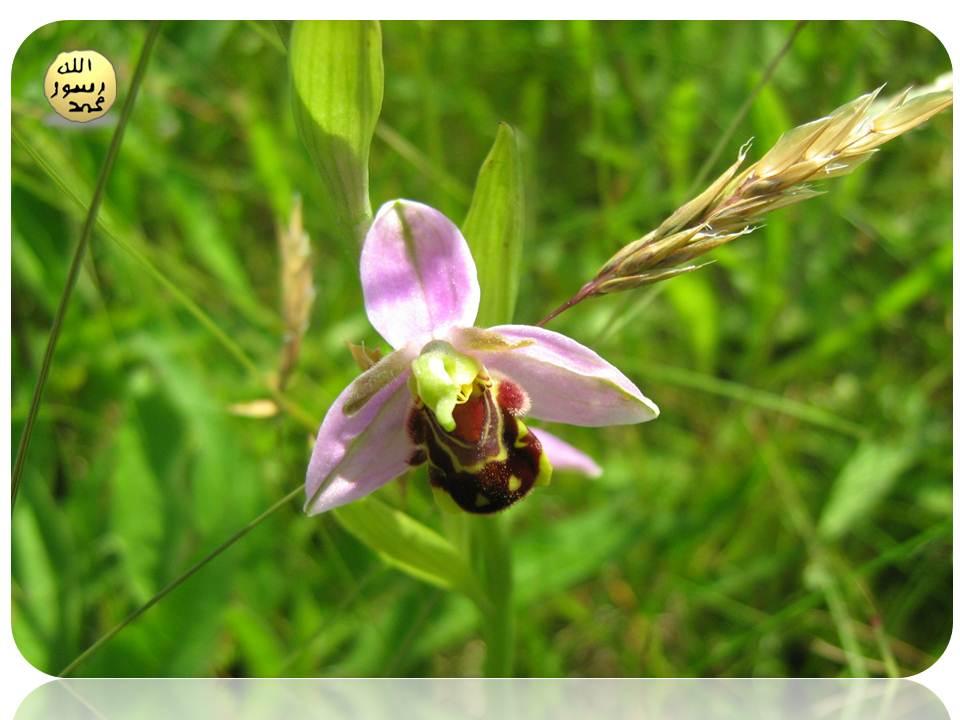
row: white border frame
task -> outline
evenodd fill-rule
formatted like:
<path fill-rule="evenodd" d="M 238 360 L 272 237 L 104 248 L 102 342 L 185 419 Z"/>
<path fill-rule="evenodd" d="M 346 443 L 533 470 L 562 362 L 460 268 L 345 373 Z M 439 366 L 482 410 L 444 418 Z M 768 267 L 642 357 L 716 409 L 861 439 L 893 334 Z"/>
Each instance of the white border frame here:
<path fill-rule="evenodd" d="M 879 0 L 840 3 L 812 0 L 784 8 L 757 0 L 724 2 L 722 9 L 711 3 L 683 1 L 637 5 L 609 0 L 593 0 L 587 5 L 565 7 L 544 1 L 518 3 L 514 0 L 485 0 L 483 4 L 458 6 L 433 0 L 409 0 L 401 5 L 367 0 L 343 4 L 323 4 L 276 0 L 268 6 L 230 6 L 231 15 L 224 16 L 191 0 L 170 0 L 149 8 L 111 0 L 91 0 L 79 6 L 58 0 L 42 3 L 9 3 L 0 27 L 0 35 L 6 90 L 0 91 L 0 174 L 2 187 L 10 187 L 11 159 L 11 103 L 10 82 L 13 59 L 22 41 L 36 29 L 50 22 L 74 17 L 80 9 L 91 19 L 262 19 L 265 14 L 282 17 L 314 17 L 319 10 L 329 19 L 350 19 L 361 17 L 388 19 L 436 18 L 449 19 L 637 19 L 631 13 L 649 13 L 644 19 L 733 19 L 758 20 L 805 19 L 833 20 L 850 19 L 906 20 L 919 24 L 939 38 L 953 61 L 957 54 L 960 31 L 956 9 L 950 10 L 935 0 L 912 0 L 908 4 Z M 11 626 L 9 492 L 4 489 L 0 525 L 0 673 L 6 691 L 0 694 L 0 713 L 12 718 L 24 697 L 51 678 L 25 662 L 13 641 Z M 9 416 L 11 405 L 10 326 L 11 274 L 10 259 L 11 227 L 11 194 L 4 190 L 0 204 L 0 224 L 3 228 L 2 298 L 5 329 L 2 338 L 3 411 Z M 935 692 L 954 716 L 960 717 L 960 650 L 953 635 L 945 653 L 932 667 L 912 678 Z M 954 521 L 954 629 L 958 619 L 957 525 Z M 5 468 L 11 468 L 11 436 L 4 432 L 2 461 Z M 959 298 L 957 264 L 953 267 L 954 312 Z M 953 414 L 956 419 L 959 393 L 954 383 Z M 954 320 L 954 359 L 960 345 Z M 954 209 L 959 189 L 954 181 Z M 954 109 L 954 135 L 956 139 L 957 119 Z M 954 210 L 954 238 L 958 220 Z M 958 501 L 954 491 L 954 518 Z M 958 151 L 954 142 L 954 168 Z"/>

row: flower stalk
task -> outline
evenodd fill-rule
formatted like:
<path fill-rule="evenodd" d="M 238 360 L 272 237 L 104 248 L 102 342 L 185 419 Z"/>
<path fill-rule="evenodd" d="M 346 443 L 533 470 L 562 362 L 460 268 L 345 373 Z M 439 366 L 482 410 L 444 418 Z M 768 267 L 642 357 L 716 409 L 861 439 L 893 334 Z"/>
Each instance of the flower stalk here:
<path fill-rule="evenodd" d="M 812 182 L 849 174 L 874 155 L 879 146 L 912 129 L 953 104 L 952 90 L 940 88 L 940 81 L 930 87 L 904 90 L 885 102 L 877 100 L 882 87 L 839 107 L 831 114 L 788 131 L 761 159 L 741 171 L 751 143 L 741 146 L 736 161 L 704 191 L 671 214 L 660 226 L 620 249 L 579 291 L 540 321 L 540 327 L 586 298 L 634 289 L 699 269 L 708 263 L 689 264 L 706 253 L 756 230 L 767 213 L 823 194 Z"/>
<path fill-rule="evenodd" d="M 478 606 L 482 623 L 482 633 L 486 646 L 483 674 L 487 677 L 511 677 L 513 673 L 515 638 L 515 603 L 513 591 L 513 559 L 504 518 L 498 515 L 488 516 L 461 515 L 468 524 L 469 539 L 471 550 L 471 563 L 489 600 L 485 608 Z"/>

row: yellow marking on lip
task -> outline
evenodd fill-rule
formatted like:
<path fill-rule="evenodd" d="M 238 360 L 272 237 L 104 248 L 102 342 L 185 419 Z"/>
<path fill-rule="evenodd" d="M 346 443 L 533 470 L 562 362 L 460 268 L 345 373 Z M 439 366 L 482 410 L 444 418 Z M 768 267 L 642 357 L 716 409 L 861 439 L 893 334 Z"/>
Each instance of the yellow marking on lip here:
<path fill-rule="evenodd" d="M 515 475 L 511 475 L 508 481 L 508 489 L 511 493 L 515 492 L 519 490 L 522 484 L 521 479 Z"/>
<path fill-rule="evenodd" d="M 520 449 L 524 448 L 528 446 L 527 438 L 530 432 L 523 422 L 517 420 L 516 422 L 518 431 L 516 439 L 514 443 L 514 447 Z"/>
<path fill-rule="evenodd" d="M 541 452 L 538 465 L 538 473 L 534 485 L 545 487 L 549 485 L 551 481 L 553 468 L 545 452 Z"/>
<path fill-rule="evenodd" d="M 490 500 L 482 494 L 478 493 L 474 504 L 478 507 L 484 507 L 490 504 Z"/>
<path fill-rule="evenodd" d="M 438 428 L 435 419 L 427 414 L 427 428 L 441 450 L 449 459 L 455 471 L 459 473 L 479 474 L 490 462 L 505 462 L 509 456 L 508 448 L 503 441 L 502 432 L 502 426 L 503 420 L 502 415 L 499 416 L 496 429 L 497 454 L 480 459 L 477 463 L 469 465 L 462 465 L 457 456 L 447 444 L 453 443 L 463 447 L 469 447 L 469 445 L 448 434 L 441 436 L 442 428 Z M 499 409 L 493 404 L 492 409 L 499 413 Z"/>

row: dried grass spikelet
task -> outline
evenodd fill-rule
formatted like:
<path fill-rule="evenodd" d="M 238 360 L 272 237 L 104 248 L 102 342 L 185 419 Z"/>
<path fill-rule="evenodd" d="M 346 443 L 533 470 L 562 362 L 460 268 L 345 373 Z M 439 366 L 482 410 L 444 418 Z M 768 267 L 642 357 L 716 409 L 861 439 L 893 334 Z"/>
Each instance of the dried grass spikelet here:
<path fill-rule="evenodd" d="M 277 377 L 277 388 L 283 390 L 298 360 L 302 338 L 308 327 L 311 310 L 315 296 L 309 237 L 303 228 L 302 215 L 302 202 L 300 196 L 294 196 L 289 224 L 277 232 L 281 261 L 282 318 L 284 325 L 284 337 Z"/>
<path fill-rule="evenodd" d="M 284 390 L 298 361 L 302 339 L 308 327 L 311 310 L 315 296 L 309 237 L 303 228 L 301 198 L 294 195 L 289 222 L 286 227 L 278 227 L 277 235 L 281 266 L 280 276 L 281 298 L 281 310 L 284 332 L 276 376 L 270 383 L 278 392 Z M 267 419 L 275 416 L 281 411 L 276 401 L 269 398 L 260 398 L 251 401 L 231 404 L 227 408 L 233 415 L 256 419 Z"/>
<path fill-rule="evenodd" d="M 263 398 L 245 402 L 233 403 L 227 406 L 228 411 L 235 416 L 256 419 L 266 419 L 276 416 L 279 411 L 279 408 L 274 400 L 267 398 Z"/>
<path fill-rule="evenodd" d="M 908 131 L 952 105 L 952 78 L 947 74 L 932 85 L 916 90 L 907 89 L 885 101 L 877 100 L 882 87 L 845 104 L 827 116 L 788 131 L 760 160 L 741 171 L 750 143 L 741 147 L 735 162 L 704 191 L 671 214 L 659 227 L 619 250 L 577 294 L 543 320 L 541 324 L 587 297 L 632 289 L 697 269 L 702 266 L 685 264 L 711 250 L 752 232 L 766 213 L 823 194 L 808 183 L 850 173 L 871 157 L 880 145 Z"/>

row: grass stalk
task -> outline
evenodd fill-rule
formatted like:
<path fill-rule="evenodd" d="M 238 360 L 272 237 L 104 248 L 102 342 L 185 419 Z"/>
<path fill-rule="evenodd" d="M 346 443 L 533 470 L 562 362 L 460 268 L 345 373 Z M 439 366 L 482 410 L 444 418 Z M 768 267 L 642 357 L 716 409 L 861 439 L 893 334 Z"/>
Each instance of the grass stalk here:
<path fill-rule="evenodd" d="M 649 362 L 644 364 L 644 373 L 649 379 L 673 385 L 692 389 L 727 398 L 777 413 L 854 438 L 861 439 L 868 437 L 869 433 L 867 428 L 814 405 L 794 400 L 782 395 L 741 384 L 733 381 L 722 379 L 681 368 Z"/>
<path fill-rule="evenodd" d="M 100 205 L 121 145 L 125 129 L 128 123 L 162 24 L 155 21 L 150 27 L 140 53 L 128 93 L 123 105 L 98 177 L 77 245 L 68 270 L 67 279 L 54 316 L 23 431 L 19 443 L 11 478 L 11 512 L 15 506 L 21 484 L 26 459 L 35 423 L 64 320 L 96 222 Z"/>
<path fill-rule="evenodd" d="M 841 578 L 834 572 L 832 559 L 818 538 L 815 525 L 808 509 L 788 473 L 785 462 L 774 445 L 767 439 L 759 428 L 751 428 L 752 432 L 757 439 L 761 460 L 768 469 L 770 477 L 783 505 L 787 520 L 804 545 L 809 559 L 807 574 L 809 583 L 822 592 L 824 600 L 833 622 L 850 675 L 854 677 L 866 677 L 868 673 L 864 660 L 864 654 L 855 633 L 853 616 L 841 586 Z"/>
<path fill-rule="evenodd" d="M 673 212 L 657 228 L 620 248 L 578 292 L 539 322 L 540 326 L 590 297 L 632 290 L 700 269 L 709 263 L 689 264 L 705 254 L 757 230 L 766 214 L 824 194 L 811 183 L 848 175 L 876 154 L 882 145 L 924 123 L 953 104 L 953 92 L 935 83 L 920 89 L 907 88 L 888 99 L 878 100 L 882 87 L 852 100 L 828 115 L 787 131 L 761 159 L 741 171 L 751 143 L 743 144 L 734 163 L 698 195 Z"/>
<path fill-rule="evenodd" d="M 69 676 L 77 667 L 94 654 L 108 641 L 209 563 L 219 556 L 301 493 L 303 488 L 298 486 L 233 534 L 183 573 L 170 582 L 143 604 L 99 638 L 65 667 L 57 676 L 62 677 Z"/>
<path fill-rule="evenodd" d="M 132 242 L 124 239 L 100 222 L 100 231 L 146 270 L 148 274 L 156 280 L 231 356 L 242 367 L 263 386 L 277 405 L 312 432 L 319 424 L 319 419 L 294 401 L 283 391 L 267 380 L 252 358 L 184 290 L 178 282 L 167 275 L 160 266 Z M 34 160 L 37 164 L 64 193 L 71 196 L 78 203 L 82 203 L 53 168 L 29 141 L 14 130 L 13 137 Z"/>
<path fill-rule="evenodd" d="M 739 107 L 705 162 L 700 168 L 690 190 L 694 191 L 703 184 L 736 130 L 741 124 L 762 90 L 769 82 L 780 63 L 786 56 L 800 32 L 809 21 L 801 20 L 796 22 L 791 32 L 783 45 L 767 65 L 761 78 L 754 87 L 749 95 Z"/>

